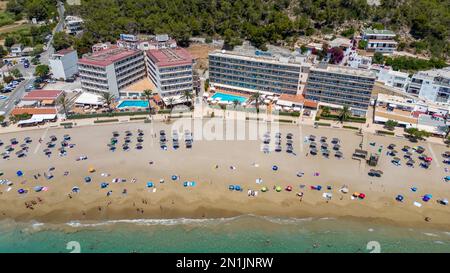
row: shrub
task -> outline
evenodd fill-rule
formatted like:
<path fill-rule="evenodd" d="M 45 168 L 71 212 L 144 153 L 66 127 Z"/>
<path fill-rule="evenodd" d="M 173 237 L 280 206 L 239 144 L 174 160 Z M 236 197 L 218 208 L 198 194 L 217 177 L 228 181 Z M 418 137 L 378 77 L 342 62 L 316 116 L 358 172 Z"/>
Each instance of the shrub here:
<path fill-rule="evenodd" d="M 117 122 L 120 120 L 116 119 L 107 119 L 103 120 L 95 120 L 94 123 L 104 123 L 113 122 Z"/>
<path fill-rule="evenodd" d="M 359 128 L 357 127 L 351 126 L 347 126 L 345 125 L 342 127 L 346 129 L 359 130 Z"/>

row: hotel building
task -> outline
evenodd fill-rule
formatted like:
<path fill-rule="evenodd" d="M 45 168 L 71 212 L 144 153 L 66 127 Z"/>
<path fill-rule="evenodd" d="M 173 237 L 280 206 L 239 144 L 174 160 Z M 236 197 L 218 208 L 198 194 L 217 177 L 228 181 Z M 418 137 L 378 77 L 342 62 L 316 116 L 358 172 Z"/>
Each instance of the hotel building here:
<path fill-rule="evenodd" d="M 366 29 L 363 31 L 362 38 L 363 40 L 367 41 L 367 45 L 365 49 L 369 51 L 380 52 L 380 53 L 391 54 L 395 51 L 398 43 L 394 39 L 396 35 L 395 33 L 389 30 Z"/>
<path fill-rule="evenodd" d="M 306 90 L 306 99 L 316 101 L 323 105 L 336 106 L 340 107 L 348 105 L 353 114 L 363 116 L 365 115 L 369 106 L 373 88 L 376 77 L 375 73 L 369 70 L 338 66 L 321 63 L 318 66 L 311 68 L 307 82 Z"/>
<path fill-rule="evenodd" d="M 75 35 L 83 30 L 83 21 L 81 18 L 74 16 L 68 16 L 65 18 L 64 25 L 67 34 Z"/>
<path fill-rule="evenodd" d="M 209 54 L 209 75 L 210 85 L 212 90 L 222 90 L 248 94 L 258 92 L 265 94 L 287 94 L 294 95 L 303 93 L 309 67 L 303 58 L 291 52 L 264 52 L 252 49 L 236 49 L 232 51 L 215 51 Z"/>
<path fill-rule="evenodd" d="M 119 98 L 122 89 L 145 77 L 145 70 L 144 55 L 142 51 L 123 48 L 119 48 L 115 46 L 111 46 L 110 48 L 86 55 L 78 61 L 78 68 L 81 81 L 81 86 L 83 91 L 98 92 L 110 92 Z"/>
<path fill-rule="evenodd" d="M 146 51 L 146 61 L 145 61 L 148 77 L 156 87 L 163 100 L 167 103 L 167 99 L 170 97 L 174 97 L 178 101 L 175 103 L 179 103 L 184 92 L 193 90 L 193 59 L 186 49 L 179 48 L 169 48 L 153 49 Z"/>

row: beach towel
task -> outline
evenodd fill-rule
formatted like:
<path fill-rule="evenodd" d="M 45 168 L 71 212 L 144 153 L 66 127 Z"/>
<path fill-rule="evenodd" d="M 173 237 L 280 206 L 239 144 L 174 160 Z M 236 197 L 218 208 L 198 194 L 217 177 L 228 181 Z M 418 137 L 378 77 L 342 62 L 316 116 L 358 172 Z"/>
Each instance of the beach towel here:
<path fill-rule="evenodd" d="M 420 207 L 418 208 L 422 207 L 422 204 L 418 202 L 414 202 L 413 204 L 415 205 L 413 206 Z"/>
<path fill-rule="evenodd" d="M 258 178 L 257 180 L 256 178 L 256 183 L 259 184 L 260 184 L 264 181 L 260 178 Z"/>

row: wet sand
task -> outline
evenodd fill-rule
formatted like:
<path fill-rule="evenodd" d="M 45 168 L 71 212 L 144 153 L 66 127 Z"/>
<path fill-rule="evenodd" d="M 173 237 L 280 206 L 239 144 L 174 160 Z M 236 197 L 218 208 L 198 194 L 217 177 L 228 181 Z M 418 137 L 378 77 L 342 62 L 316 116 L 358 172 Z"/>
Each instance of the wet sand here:
<path fill-rule="evenodd" d="M 447 150 L 445 146 L 425 143 L 412 144 L 403 139 L 371 135 L 359 136 L 354 131 L 329 128 L 315 128 L 307 126 L 280 125 L 283 152 L 264 154 L 261 150 L 262 140 L 241 140 L 237 141 L 215 140 L 195 140 L 192 149 L 185 149 L 184 140 L 180 138 L 180 149 L 174 150 L 171 146 L 171 125 L 163 123 L 128 123 L 82 127 L 70 129 L 46 129 L 0 135 L 0 139 L 5 143 L 0 149 L 2 153 L 10 138 L 16 137 L 22 145 L 24 136 L 33 138 L 27 157 L 19 158 L 13 152 L 10 160 L 0 159 L 0 170 L 5 173 L 0 179 L 8 179 L 14 183 L 9 192 L 6 185 L 0 185 L 0 219 L 29 220 L 57 223 L 79 220 L 90 221 L 120 219 L 165 218 L 204 218 L 229 217 L 244 214 L 266 215 L 280 217 L 330 217 L 355 218 L 367 221 L 387 222 L 404 226 L 429 226 L 446 229 L 450 223 L 450 208 L 436 203 L 437 199 L 450 197 L 450 185 L 441 179 L 448 174 L 444 170 L 441 154 Z M 331 151 L 330 158 L 308 155 L 308 144 L 304 143 L 304 137 L 312 133 L 318 137 L 327 136 L 329 144 L 332 137 L 340 137 L 344 159 L 336 159 Z M 381 178 L 368 177 L 367 173 L 372 167 L 350 158 L 362 140 L 364 149 L 375 152 L 380 144 L 384 146 L 377 169 L 383 170 L 384 174 Z M 416 168 L 407 168 L 400 149 L 405 145 L 413 146 L 420 145 L 426 148 L 426 153 L 434 159 L 429 169 L 423 169 L 418 166 L 417 154 L 412 155 L 416 161 Z M 58 136 L 58 145 L 64 134 L 70 134 L 75 147 L 69 150 L 67 157 L 60 157 L 54 147 L 51 158 L 46 157 L 43 152 L 45 144 L 39 145 L 38 140 L 41 136 L 46 144 L 50 135 Z M 386 155 L 386 147 L 391 143 L 396 143 L 403 166 L 397 167 L 390 162 L 392 158 Z M 122 151 L 121 147 L 126 129 L 133 132 L 130 152 Z M 117 151 L 111 153 L 107 146 L 114 130 L 120 133 Z M 167 152 L 159 148 L 159 129 L 165 129 L 169 140 Z M 145 130 L 143 150 L 134 150 L 138 128 Z M 294 134 L 294 155 L 285 152 L 286 133 Z M 47 172 L 50 166 L 55 167 L 54 179 L 48 180 L 42 176 L 37 180 L 33 178 L 34 174 Z M 352 192 L 366 193 L 365 200 L 351 200 Z M 229 184 L 237 184 L 244 188 L 242 192 L 228 191 Z M 37 185 L 48 187 L 47 192 L 36 192 L 32 189 Z M 247 197 L 247 189 L 258 190 L 258 197 Z M 423 202 L 420 197 L 427 193 L 434 196 L 429 202 Z M 196 181 L 196 187 L 183 187 L 183 181 Z M 349 193 L 344 195 L 337 190 L 344 185 L 348 185 Z M 126 178 L 126 183 L 112 183 L 112 178 Z M 333 193 L 332 199 L 328 201 L 321 196 L 325 192 Z M 402 203 L 395 201 L 396 194 L 401 194 L 406 198 Z M 311 185 L 322 185 L 322 191 L 310 190 Z M 84 161 L 74 160 L 81 155 L 87 155 L 88 159 Z M 155 190 L 147 188 L 147 181 L 153 181 Z M 99 188 L 102 182 L 110 183 L 107 189 Z M 79 193 L 70 192 L 75 185 L 81 189 Z M 282 186 L 282 192 L 273 191 L 273 186 Z M 181 178 L 175 182 L 171 180 L 171 175 L 177 175 Z M 17 194 L 20 188 L 28 190 L 27 194 Z M 16 170 L 22 170 L 25 176 L 17 177 Z M 85 176 L 91 176 L 92 182 L 84 183 Z M 283 190 L 287 185 L 294 187 L 291 192 Z M 264 193 L 259 190 L 265 185 L 270 191 Z M 413 205 L 414 200 L 424 205 L 420 208 Z M 298 171 L 305 172 L 302 178 L 295 176 Z M 304 193 L 302 201 L 296 195 L 299 191 Z M 94 174 L 87 171 L 91 166 L 97 170 Z M 259 177 L 264 181 L 260 185 L 255 182 Z M 278 165 L 278 171 L 272 171 L 272 165 Z M 414 186 L 419 189 L 416 193 L 409 189 Z M 109 173 L 110 177 L 102 177 L 100 173 Z M 377 142 L 375 147 L 370 146 L 369 142 Z M 67 177 L 63 175 L 65 171 L 71 172 Z M 28 208 L 25 204 L 37 203 Z M 425 217 L 431 218 L 429 222 L 424 221 Z M 136 183 L 130 182 L 134 178 L 138 179 Z"/>

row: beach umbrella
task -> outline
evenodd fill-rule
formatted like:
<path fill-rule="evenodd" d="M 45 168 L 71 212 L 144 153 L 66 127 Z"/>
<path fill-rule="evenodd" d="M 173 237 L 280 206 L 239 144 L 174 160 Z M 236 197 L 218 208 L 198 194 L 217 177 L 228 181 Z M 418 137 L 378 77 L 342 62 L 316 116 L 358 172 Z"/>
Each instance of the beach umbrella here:
<path fill-rule="evenodd" d="M 150 188 L 154 186 L 153 182 L 148 182 L 147 185 L 148 188 Z M 185 181 L 185 183 L 186 183 L 186 182 Z M 185 186 L 186 186 L 186 185 L 185 184 Z"/>
<path fill-rule="evenodd" d="M 402 195 L 397 195 L 396 200 L 400 202 L 403 202 L 404 198 Z"/>
<path fill-rule="evenodd" d="M 354 197 L 358 197 L 360 193 L 356 192 L 354 192 L 352 196 Z"/>
<path fill-rule="evenodd" d="M 235 185 L 235 190 L 238 191 L 242 191 L 242 189 L 239 185 Z"/>
<path fill-rule="evenodd" d="M 447 183 L 450 179 L 450 176 L 446 176 L 445 178 L 444 176 L 444 179 Z"/>
<path fill-rule="evenodd" d="M 427 162 L 431 162 L 433 159 L 430 157 L 426 157 L 424 160 Z"/>
<path fill-rule="evenodd" d="M 335 144 L 333 147 L 334 150 L 338 150 L 342 147 L 338 144 Z"/>
<path fill-rule="evenodd" d="M 235 185 L 229 185 L 228 189 L 232 191 L 232 189 L 233 191 L 235 187 L 233 186 Z"/>
<path fill-rule="evenodd" d="M 286 187 L 285 190 L 288 191 L 292 191 L 292 185 L 291 187 L 290 185 Z"/>
<path fill-rule="evenodd" d="M 88 176 L 84 178 L 84 181 L 87 183 L 91 182 L 91 177 Z"/>
<path fill-rule="evenodd" d="M 349 192 L 349 189 L 345 187 L 344 187 L 340 189 L 341 192 L 345 194 Z"/>
<path fill-rule="evenodd" d="M 172 181 L 173 179 L 174 181 L 178 179 L 178 176 L 176 175 L 172 175 L 171 179 L 172 177 Z"/>
<path fill-rule="evenodd" d="M 19 177 L 23 176 L 23 172 L 20 170 L 19 169 L 16 173 L 18 177 Z"/>
<path fill-rule="evenodd" d="M 282 188 L 280 186 L 276 186 L 275 190 L 278 192 L 281 192 Z"/>
<path fill-rule="evenodd" d="M 446 199 L 441 199 L 443 200 L 438 200 L 439 203 L 443 205 L 448 205 L 448 200 Z"/>
<path fill-rule="evenodd" d="M 77 193 L 81 190 L 80 189 L 79 187 L 73 187 L 72 190 L 72 192 Z"/>
<path fill-rule="evenodd" d="M 35 192 L 39 192 L 43 190 L 41 189 L 45 188 L 41 186 L 38 186 L 34 187 Z"/>
<path fill-rule="evenodd" d="M 337 144 L 341 141 L 337 138 L 333 138 L 331 142 L 334 144 Z"/>
<path fill-rule="evenodd" d="M 267 192 L 268 190 L 268 188 L 266 187 L 262 187 L 261 190 L 263 192 Z"/>
<path fill-rule="evenodd" d="M 0 176 L 3 176 L 4 174 L 4 172 L 2 171 L 0 171 Z"/>
<path fill-rule="evenodd" d="M 90 166 L 92 167 L 89 167 L 88 171 L 91 173 L 95 172 L 96 171 L 94 167 Z"/>
<path fill-rule="evenodd" d="M 278 166 L 274 165 L 273 164 L 272 169 L 273 171 L 277 171 L 278 170 Z"/>
<path fill-rule="evenodd" d="M 19 189 L 18 192 L 19 194 L 23 194 L 27 192 L 23 189 Z"/>
<path fill-rule="evenodd" d="M 316 190 L 320 191 L 322 188 L 322 186 L 321 185 L 317 185 L 316 188 Z"/>
<path fill-rule="evenodd" d="M 339 151 L 338 150 L 335 154 L 336 157 L 342 157 L 343 155 L 343 153 Z"/>
<path fill-rule="evenodd" d="M 363 193 L 361 193 L 357 196 L 361 199 L 363 199 L 367 196 Z"/>
<path fill-rule="evenodd" d="M 104 182 L 102 184 L 101 182 L 101 187 L 102 189 L 108 187 L 109 184 Z"/>

